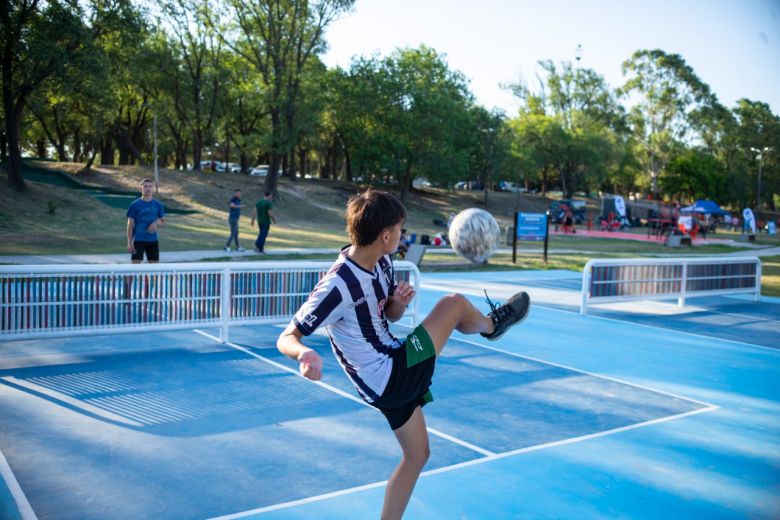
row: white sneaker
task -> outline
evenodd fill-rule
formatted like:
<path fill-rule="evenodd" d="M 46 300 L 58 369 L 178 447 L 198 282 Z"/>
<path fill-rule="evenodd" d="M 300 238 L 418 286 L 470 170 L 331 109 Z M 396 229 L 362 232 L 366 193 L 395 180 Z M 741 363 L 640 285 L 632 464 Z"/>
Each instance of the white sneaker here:
<path fill-rule="evenodd" d="M 242 247 L 239 247 L 235 250 L 238 252 L 243 252 L 246 250 Z"/>
<path fill-rule="evenodd" d="M 231 252 L 231 248 L 226 246 L 225 248 L 224 246 L 224 250 L 227 252 Z"/>

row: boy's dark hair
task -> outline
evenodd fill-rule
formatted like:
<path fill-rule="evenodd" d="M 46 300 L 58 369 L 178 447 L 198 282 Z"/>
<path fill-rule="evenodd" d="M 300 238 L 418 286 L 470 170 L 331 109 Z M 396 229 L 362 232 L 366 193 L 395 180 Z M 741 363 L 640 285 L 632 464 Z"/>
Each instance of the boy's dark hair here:
<path fill-rule="evenodd" d="M 346 216 L 346 229 L 354 246 L 366 246 L 374 242 L 384 229 L 405 221 L 406 217 L 406 211 L 403 205 L 395 196 L 383 191 L 369 189 L 364 192 L 352 196 L 347 203 Z"/>
<path fill-rule="evenodd" d="M 142 185 L 147 182 L 152 183 L 153 185 L 153 181 L 149 178 L 145 178 L 138 184 Z"/>
<path fill-rule="evenodd" d="M 269 191 L 266 191 L 264 195 L 266 197 L 268 197 L 272 195 L 273 194 Z"/>

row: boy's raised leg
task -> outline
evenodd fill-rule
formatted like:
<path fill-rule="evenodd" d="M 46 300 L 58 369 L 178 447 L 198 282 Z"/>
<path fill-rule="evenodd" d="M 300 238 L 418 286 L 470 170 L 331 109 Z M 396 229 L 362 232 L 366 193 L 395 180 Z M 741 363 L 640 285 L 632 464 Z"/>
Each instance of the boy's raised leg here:
<path fill-rule="evenodd" d="M 432 311 L 422 322 L 433 342 L 438 357 L 454 329 L 467 334 L 479 333 L 490 340 L 497 340 L 512 326 L 522 321 L 528 314 L 530 307 L 530 300 L 526 292 L 519 292 L 511 297 L 504 305 L 497 305 L 487 299 L 491 311 L 487 316 L 471 304 L 469 300 L 459 294 L 448 295 L 439 300 Z"/>
<path fill-rule="evenodd" d="M 441 352 L 454 329 L 464 333 L 490 333 L 493 329 L 493 323 L 491 319 L 476 308 L 463 296 L 459 294 L 450 294 L 440 299 L 422 323 L 434 344 L 437 357 Z"/>

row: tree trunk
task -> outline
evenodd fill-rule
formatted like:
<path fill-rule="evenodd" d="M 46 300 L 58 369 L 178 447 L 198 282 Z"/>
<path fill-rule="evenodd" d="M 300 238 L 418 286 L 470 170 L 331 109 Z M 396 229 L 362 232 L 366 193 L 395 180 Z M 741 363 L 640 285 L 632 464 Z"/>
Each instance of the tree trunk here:
<path fill-rule="evenodd" d="M 36 140 L 36 156 L 40 159 L 46 159 L 46 144 L 44 138 L 40 138 Z"/>
<path fill-rule="evenodd" d="M 491 185 L 491 177 L 492 177 L 489 172 L 486 176 L 486 181 L 484 185 L 484 196 L 483 203 L 485 207 L 488 207 L 489 200 L 488 199 L 489 186 Z"/>
<path fill-rule="evenodd" d="M 80 130 L 78 127 L 74 129 L 73 136 L 74 149 L 73 152 L 73 162 L 82 162 L 82 145 L 80 137 Z"/>
<path fill-rule="evenodd" d="M 562 164 L 558 164 L 557 166 L 560 176 L 562 196 L 566 199 L 569 195 L 565 172 L 568 165 Z"/>
<path fill-rule="evenodd" d="M 298 162 L 301 176 L 305 179 L 308 168 L 308 163 L 307 159 L 308 153 L 306 149 L 301 146 L 298 151 Z"/>
<path fill-rule="evenodd" d="M 351 158 L 349 150 L 341 134 L 337 133 L 336 138 L 340 147 L 343 152 L 345 163 L 345 175 L 348 182 L 352 182 L 353 176 Z"/>
<path fill-rule="evenodd" d="M 3 81 L 3 99 L 5 115 L 5 121 L 6 133 L 8 138 L 9 156 L 8 181 L 10 186 L 15 190 L 19 192 L 26 191 L 27 187 L 23 178 L 21 170 L 22 163 L 19 143 L 21 115 L 24 102 L 20 101 L 15 104 L 10 91 L 10 74 L 6 79 L 4 70 L 4 79 L 8 81 Z"/>
<path fill-rule="evenodd" d="M 118 150 L 119 154 L 118 165 L 129 165 L 129 153 L 126 147 L 122 144 L 118 144 Z"/>
<path fill-rule="evenodd" d="M 411 185 L 412 179 L 412 161 L 408 160 L 406 162 L 406 167 L 401 179 L 399 179 L 400 189 L 400 194 L 399 198 L 401 202 L 405 201 Z"/>
<path fill-rule="evenodd" d="M 229 159 L 230 145 L 230 137 L 228 133 L 225 140 L 224 153 L 224 164 L 226 173 L 229 173 L 228 166 Z"/>
<path fill-rule="evenodd" d="M 197 129 L 193 133 L 193 168 L 199 171 L 201 170 L 202 154 L 203 142 L 201 130 Z"/>
<path fill-rule="evenodd" d="M 324 150 L 323 156 L 323 160 L 320 166 L 320 179 L 332 179 L 332 166 L 333 160 L 331 148 L 329 145 Z"/>
<path fill-rule="evenodd" d="M 281 160 L 282 146 L 282 139 L 281 137 L 282 127 L 280 107 L 276 106 L 271 109 L 271 140 L 270 153 L 269 170 L 264 183 L 265 191 L 272 193 L 274 201 L 277 199 L 278 173 Z"/>
<path fill-rule="evenodd" d="M 296 167 L 296 157 L 295 150 L 291 149 L 289 156 L 289 161 L 288 165 L 289 171 L 289 176 L 291 180 L 297 180 L 298 177 Z"/>
<path fill-rule="evenodd" d="M 244 150 L 242 150 L 240 156 L 240 160 L 241 172 L 244 173 L 249 173 L 250 167 L 249 161 L 249 157 L 248 156 Z"/>
<path fill-rule="evenodd" d="M 107 166 L 114 166 L 114 152 L 113 139 L 110 133 L 106 133 L 100 140 L 100 149 L 101 159 L 100 164 Z"/>
<path fill-rule="evenodd" d="M 97 154 L 97 149 L 95 148 L 91 152 L 88 160 L 84 167 L 79 171 L 81 172 L 85 172 L 90 170 L 92 165 L 93 164 Z"/>

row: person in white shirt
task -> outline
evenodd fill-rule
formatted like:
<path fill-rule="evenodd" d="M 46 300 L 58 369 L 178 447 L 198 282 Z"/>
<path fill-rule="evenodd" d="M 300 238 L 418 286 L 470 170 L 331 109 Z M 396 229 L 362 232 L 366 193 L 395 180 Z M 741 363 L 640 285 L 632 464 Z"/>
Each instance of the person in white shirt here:
<path fill-rule="evenodd" d="M 485 316 L 459 293 L 442 297 L 420 325 L 401 342 L 389 332 L 388 321 L 398 321 L 415 295 L 413 287 L 406 281 L 396 281 L 390 255 L 397 250 L 406 216 L 405 208 L 399 200 L 388 193 L 370 189 L 351 198 L 347 204 L 346 219 L 351 245 L 344 248 L 327 274 L 323 277 L 276 342 L 279 351 L 298 362 L 301 374 L 310 380 L 321 379 L 323 363 L 318 353 L 303 344 L 302 339 L 321 327 L 326 328 L 334 355 L 362 398 L 384 414 L 403 451 L 403 458 L 388 481 L 381 518 L 401 518 L 420 473 L 429 456 L 429 442 L 422 406 L 432 400 L 430 386 L 437 358 L 454 329 L 469 334 L 479 333 L 491 340 L 497 340 L 513 325 L 523 320 L 530 310 L 530 299 L 524 291 L 516 294 L 503 305 L 495 305 L 488 299 L 492 311 Z"/>

